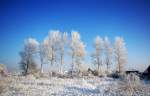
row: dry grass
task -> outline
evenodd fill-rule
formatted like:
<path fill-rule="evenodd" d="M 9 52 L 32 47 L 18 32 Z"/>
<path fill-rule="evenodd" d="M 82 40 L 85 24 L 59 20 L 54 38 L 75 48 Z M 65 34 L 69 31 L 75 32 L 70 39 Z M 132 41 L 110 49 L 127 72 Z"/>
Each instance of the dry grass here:
<path fill-rule="evenodd" d="M 134 74 L 130 74 L 130 75 L 124 77 L 124 81 L 123 79 L 119 81 L 118 82 L 116 85 L 110 86 L 110 89 L 109 87 L 111 95 L 124 96 L 150 96 L 150 85 L 146 85 L 142 82 L 141 81 L 138 76 Z"/>
<path fill-rule="evenodd" d="M 11 81 L 9 80 L 11 79 L 5 78 L 0 78 L 0 95 L 4 90 L 5 92 L 5 90 L 9 85 Z"/>
<path fill-rule="evenodd" d="M 140 82 L 137 76 L 132 76 L 132 78 L 128 77 L 123 81 L 121 78 L 121 80 L 109 78 L 90 77 L 78 78 L 72 78 L 74 79 L 68 78 L 59 78 L 55 77 L 47 78 L 35 78 L 31 75 L 28 76 L 14 76 L 7 78 L 2 79 L 4 80 L 0 80 L 0 89 L 1 93 L 0 96 L 44 96 L 49 95 L 62 96 L 70 96 L 74 95 L 81 96 L 81 95 L 88 96 L 90 95 L 95 96 L 150 96 L 150 85 L 146 85 Z"/>

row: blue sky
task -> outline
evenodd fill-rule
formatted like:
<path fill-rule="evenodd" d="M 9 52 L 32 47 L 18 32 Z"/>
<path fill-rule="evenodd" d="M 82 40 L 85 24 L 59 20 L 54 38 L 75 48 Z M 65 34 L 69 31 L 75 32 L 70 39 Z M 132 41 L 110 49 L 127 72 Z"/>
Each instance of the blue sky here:
<path fill-rule="evenodd" d="M 19 52 L 23 47 L 24 38 L 31 37 L 37 38 L 38 41 L 42 41 L 47 34 L 50 29 L 58 29 L 61 31 L 65 31 L 69 32 L 72 30 L 77 30 L 80 32 L 82 39 L 86 44 L 89 55 L 93 49 L 92 48 L 93 39 L 98 35 L 102 36 L 100 37 L 108 36 L 113 43 L 115 36 L 120 36 L 124 37 L 128 51 L 128 55 L 129 61 L 127 66 L 130 68 L 138 68 L 145 67 L 150 65 L 150 58 L 149 60 L 150 54 L 150 0 L 0 0 L 0 63 L 6 64 L 10 69 L 14 68 L 18 68 L 18 64 L 20 60 Z"/>

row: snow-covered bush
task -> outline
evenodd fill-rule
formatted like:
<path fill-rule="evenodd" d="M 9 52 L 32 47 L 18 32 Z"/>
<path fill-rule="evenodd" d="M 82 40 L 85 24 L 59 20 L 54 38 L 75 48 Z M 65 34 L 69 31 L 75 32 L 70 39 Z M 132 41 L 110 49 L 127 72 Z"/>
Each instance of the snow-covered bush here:
<path fill-rule="evenodd" d="M 49 72 L 44 72 L 46 73 L 42 73 L 38 74 L 40 75 L 40 78 L 50 78 L 51 77 L 51 73 Z"/>
<path fill-rule="evenodd" d="M 5 83 L 1 80 L 0 81 L 0 95 L 2 93 L 5 87 Z"/>
<path fill-rule="evenodd" d="M 6 67 L 4 64 L 0 64 L 0 76 L 7 76 Z"/>
<path fill-rule="evenodd" d="M 3 77 L 1 78 L 0 79 L 0 96 L 2 96 L 1 93 L 3 93 L 7 87 L 8 87 L 11 82 L 11 78 Z"/>
<path fill-rule="evenodd" d="M 115 90 L 118 94 L 119 96 L 119 94 L 124 96 L 128 95 L 126 96 L 137 96 L 139 92 L 140 91 L 142 91 L 140 90 L 145 91 L 143 90 L 142 89 L 142 87 L 146 87 L 144 86 L 143 86 L 140 80 L 139 76 L 135 75 L 137 74 L 132 73 L 127 75 L 122 75 L 122 76 L 120 80 L 117 84 L 117 86 Z"/>
<path fill-rule="evenodd" d="M 125 78 L 124 77 L 125 83 L 130 89 L 138 87 L 138 85 L 140 85 L 141 84 L 139 76 L 135 75 L 137 74 L 132 73 L 130 74 L 128 74 Z"/>
<path fill-rule="evenodd" d="M 30 75 L 26 75 L 26 78 L 32 80 L 32 79 L 36 79 L 36 77 L 32 74 L 28 74 Z"/>
<path fill-rule="evenodd" d="M 124 80 L 124 79 L 126 76 L 127 75 L 123 73 L 113 72 L 115 73 L 108 74 L 107 77 L 111 77 L 111 78 Z"/>

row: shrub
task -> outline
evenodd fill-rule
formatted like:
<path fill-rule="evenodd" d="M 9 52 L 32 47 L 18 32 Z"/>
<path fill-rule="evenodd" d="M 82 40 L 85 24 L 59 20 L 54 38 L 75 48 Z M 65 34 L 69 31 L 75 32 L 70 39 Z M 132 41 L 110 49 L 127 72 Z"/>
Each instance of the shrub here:
<path fill-rule="evenodd" d="M 111 74 L 106 75 L 109 77 L 116 78 L 114 79 L 118 79 L 122 76 L 117 72 L 115 72 Z"/>

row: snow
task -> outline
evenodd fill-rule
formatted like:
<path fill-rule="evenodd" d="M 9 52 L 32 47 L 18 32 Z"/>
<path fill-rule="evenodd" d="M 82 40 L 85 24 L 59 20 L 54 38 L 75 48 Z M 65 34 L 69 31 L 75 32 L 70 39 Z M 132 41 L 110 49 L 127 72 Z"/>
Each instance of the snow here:
<path fill-rule="evenodd" d="M 55 77 L 47 78 L 40 78 L 38 79 L 34 78 L 20 77 L 14 76 L 12 77 L 3 78 L 4 81 L 9 81 L 9 83 L 7 87 L 5 87 L 5 88 L 0 95 L 1 96 L 117 96 L 119 95 L 126 96 L 130 95 L 131 92 L 129 91 L 130 93 L 124 89 L 121 88 L 126 88 L 127 87 L 123 87 L 125 83 L 121 82 L 120 80 L 106 77 L 101 78 L 97 77 L 91 77 L 73 78 L 59 78 Z M 137 93 L 135 95 L 133 91 L 134 96 L 138 95 L 145 96 L 150 96 L 150 85 L 144 85 L 143 83 L 143 86 L 140 85 L 142 89 L 141 89 L 138 87 L 135 92 Z"/>

